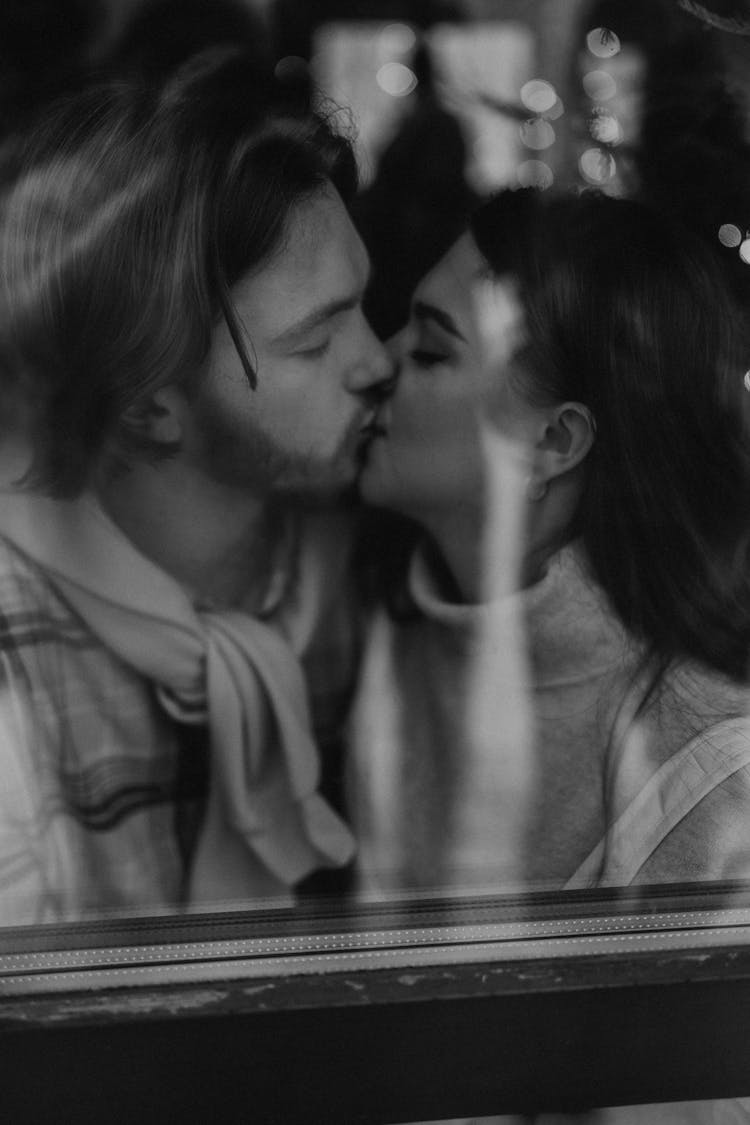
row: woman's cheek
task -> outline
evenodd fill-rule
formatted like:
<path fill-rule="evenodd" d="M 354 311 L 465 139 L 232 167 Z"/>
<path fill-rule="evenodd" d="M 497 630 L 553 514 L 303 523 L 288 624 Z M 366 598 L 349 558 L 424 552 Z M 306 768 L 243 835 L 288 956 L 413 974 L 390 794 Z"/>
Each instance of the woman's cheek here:
<path fill-rule="evenodd" d="M 413 379 L 408 382 L 400 384 L 392 400 L 390 413 L 391 419 L 389 428 L 392 437 L 400 436 L 406 439 L 417 434 L 429 415 L 429 398 L 424 392 L 420 394 L 415 387 Z"/>

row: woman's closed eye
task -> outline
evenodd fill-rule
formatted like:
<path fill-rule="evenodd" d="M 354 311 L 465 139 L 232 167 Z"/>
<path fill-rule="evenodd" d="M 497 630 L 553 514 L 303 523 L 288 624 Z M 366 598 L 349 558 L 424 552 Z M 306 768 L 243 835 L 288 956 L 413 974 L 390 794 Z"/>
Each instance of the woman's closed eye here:
<path fill-rule="evenodd" d="M 444 353 L 434 351 L 422 348 L 414 348 L 409 354 L 411 359 L 419 366 L 425 368 L 432 367 L 447 362 L 449 357 Z"/>

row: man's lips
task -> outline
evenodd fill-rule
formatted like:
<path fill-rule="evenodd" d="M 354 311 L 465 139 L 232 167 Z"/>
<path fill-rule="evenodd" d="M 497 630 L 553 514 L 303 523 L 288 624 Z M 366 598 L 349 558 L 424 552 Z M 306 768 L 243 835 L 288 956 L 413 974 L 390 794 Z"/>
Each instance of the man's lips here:
<path fill-rule="evenodd" d="M 363 423 L 358 432 L 357 451 L 357 458 L 362 466 L 366 460 L 368 449 L 375 440 L 386 435 L 387 430 L 383 423 L 382 416 L 377 412 L 372 415 Z"/>
<path fill-rule="evenodd" d="M 382 412 L 374 412 L 360 428 L 360 436 L 361 440 L 368 442 L 379 436 L 383 436 L 388 432 Z"/>

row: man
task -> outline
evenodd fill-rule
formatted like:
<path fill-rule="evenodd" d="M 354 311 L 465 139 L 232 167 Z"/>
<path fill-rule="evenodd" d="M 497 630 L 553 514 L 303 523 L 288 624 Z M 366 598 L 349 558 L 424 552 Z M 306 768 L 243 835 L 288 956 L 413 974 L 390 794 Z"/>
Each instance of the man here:
<path fill-rule="evenodd" d="M 346 864 L 354 847 L 347 828 L 319 793 L 319 763 L 311 726 L 324 742 L 333 734 L 349 694 L 354 648 L 341 591 L 347 546 L 330 504 L 352 485 L 390 364 L 361 311 L 368 261 L 345 208 L 357 185 L 352 149 L 322 117 L 301 116 L 248 83 L 242 55 L 191 63 L 157 95 L 127 87 L 88 91 L 57 111 L 19 154 L 4 202 L 0 244 L 3 283 L 2 358 L 30 390 L 25 487 L 7 487 L 0 498 L 0 654 L 4 681 L 0 694 L 0 899 L 5 923 L 82 916 L 89 911 L 158 909 L 283 896 L 312 870 Z M 211 768 L 206 808 L 203 764 L 206 747 Z"/>

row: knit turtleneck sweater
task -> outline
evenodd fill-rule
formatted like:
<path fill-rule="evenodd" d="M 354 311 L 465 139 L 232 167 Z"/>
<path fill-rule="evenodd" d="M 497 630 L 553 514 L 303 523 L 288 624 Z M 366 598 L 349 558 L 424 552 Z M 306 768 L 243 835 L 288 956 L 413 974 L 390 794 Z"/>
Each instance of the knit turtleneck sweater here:
<path fill-rule="evenodd" d="M 715 877 L 750 860 L 748 692 L 692 664 L 673 672 L 633 721 L 648 682 L 641 647 L 630 638 L 592 576 L 580 547 L 572 544 L 553 557 L 539 583 L 494 605 L 464 606 L 444 601 L 424 555 L 412 559 L 409 588 L 422 617 L 410 624 L 395 624 L 381 611 L 373 619 L 352 726 L 349 790 L 359 848 L 360 885 L 364 889 L 506 889 L 596 885 L 603 883 Z M 723 827 L 717 831 L 717 805 Z M 631 840 L 642 842 L 636 855 Z"/>

